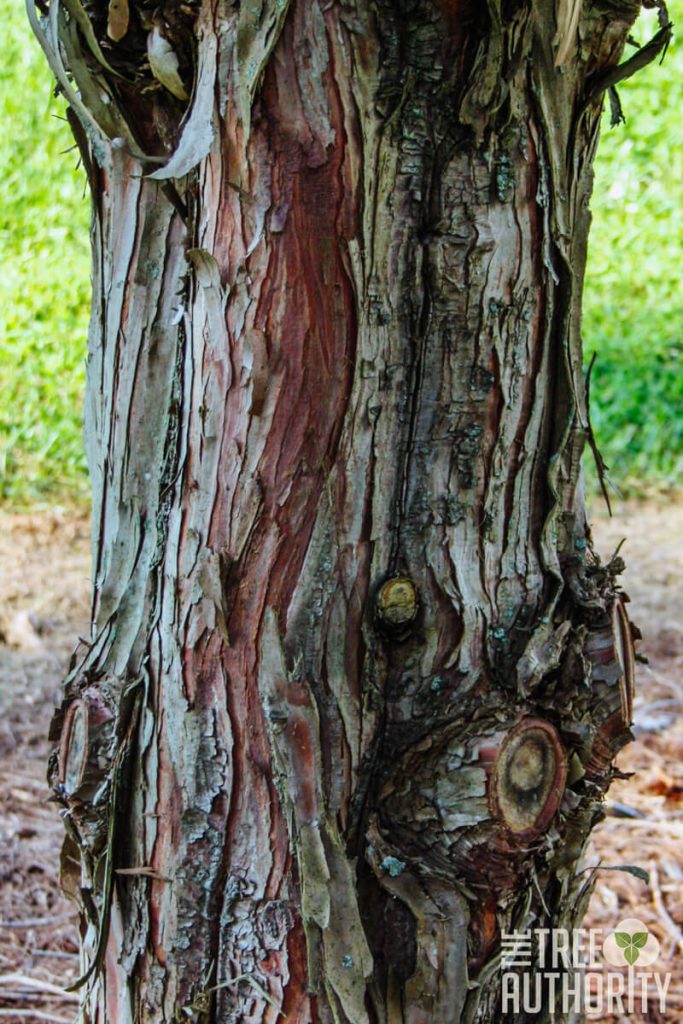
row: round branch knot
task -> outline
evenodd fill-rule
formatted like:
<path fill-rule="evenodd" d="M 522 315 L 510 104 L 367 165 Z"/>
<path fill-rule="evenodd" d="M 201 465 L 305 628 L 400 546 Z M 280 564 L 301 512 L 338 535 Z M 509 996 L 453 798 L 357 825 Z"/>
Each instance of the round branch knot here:
<path fill-rule="evenodd" d="M 551 724 L 542 720 L 529 718 L 521 721 L 506 737 L 498 753 L 494 767 L 490 792 L 496 815 L 514 835 L 521 837 L 537 835 L 547 828 L 558 809 L 564 792 L 567 772 L 567 757 L 557 732 Z"/>
<path fill-rule="evenodd" d="M 377 611 L 380 622 L 390 633 L 402 633 L 408 628 L 417 616 L 418 608 L 418 598 L 417 591 L 413 583 L 407 577 L 396 577 L 387 581 L 380 589 L 377 600 Z"/>

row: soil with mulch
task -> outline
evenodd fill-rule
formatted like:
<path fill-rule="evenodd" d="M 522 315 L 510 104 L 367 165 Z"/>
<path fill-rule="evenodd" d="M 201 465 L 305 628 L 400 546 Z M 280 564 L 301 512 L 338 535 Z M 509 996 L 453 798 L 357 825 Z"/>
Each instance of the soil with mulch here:
<path fill-rule="evenodd" d="M 49 1021 L 71 1024 L 77 1012 L 78 995 L 64 991 L 78 976 L 76 914 L 58 888 L 58 869 L 62 827 L 57 806 L 50 802 L 45 780 L 48 724 L 75 641 L 88 630 L 89 544 L 87 520 L 69 512 L 23 514 L 0 513 L 0 1024 Z M 597 511 L 592 526 L 598 550 L 607 558 L 625 537 L 621 551 L 628 565 L 623 585 L 632 598 L 631 613 L 646 637 L 639 647 L 650 662 L 639 666 L 633 743 L 619 756 L 619 769 L 633 776 L 615 782 L 610 790 L 604 821 L 597 827 L 586 860 L 587 869 L 600 865 L 586 926 L 611 934 L 624 919 L 639 919 L 661 944 L 660 956 L 652 970 L 672 974 L 663 1014 L 656 1005 L 589 1014 L 589 1020 L 609 1024 L 683 1021 L 683 500 L 666 503 L 624 503 L 611 521 Z M 641 871 L 616 870 L 625 866 Z"/>
<path fill-rule="evenodd" d="M 647 1012 L 643 1012 L 638 1000 L 634 1012 L 615 1012 L 608 1015 L 589 1015 L 589 1019 L 619 1024 L 623 1022 L 683 1022 L 683 501 L 623 505 L 613 519 L 595 517 L 592 530 L 600 553 L 608 557 L 625 537 L 621 551 L 627 566 L 622 585 L 631 598 L 630 614 L 644 635 L 638 647 L 649 663 L 638 665 L 634 721 L 635 741 L 623 750 L 617 761 L 619 769 L 632 777 L 615 781 L 608 792 L 605 820 L 595 829 L 586 865 L 601 865 L 585 928 L 602 928 L 605 937 L 625 919 L 639 919 L 660 943 L 660 955 L 649 970 L 670 978 L 664 1013 L 659 1011 L 652 981 Z M 640 869 L 649 874 L 649 881 L 615 868 L 625 866 Z"/>
<path fill-rule="evenodd" d="M 21 515 L 0 514 L 0 1021 L 16 1024 L 38 1021 L 72 1022 L 79 1004 L 78 994 L 63 991 L 78 977 L 78 946 L 74 906 L 61 894 L 58 883 L 59 854 L 63 829 L 56 805 L 50 802 L 46 781 L 47 731 L 63 677 L 78 635 L 86 635 L 88 619 L 89 563 L 89 531 L 86 519 L 65 513 Z"/>

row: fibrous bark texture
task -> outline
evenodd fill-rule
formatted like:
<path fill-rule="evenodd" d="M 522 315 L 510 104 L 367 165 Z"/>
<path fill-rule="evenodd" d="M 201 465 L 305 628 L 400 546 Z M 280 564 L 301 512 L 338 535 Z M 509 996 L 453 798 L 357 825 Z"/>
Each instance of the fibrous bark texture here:
<path fill-rule="evenodd" d="M 86 437 L 95 499 L 92 637 L 77 651 L 54 728 L 53 785 L 65 809 L 64 881 L 82 906 L 83 1022 L 335 1022 L 403 1024 L 499 1020 L 500 933 L 579 920 L 592 883 L 575 869 L 631 722 L 633 638 L 615 580 L 621 560 L 601 564 L 591 545 L 579 483 L 581 454 L 589 428 L 581 361 L 580 305 L 601 97 L 639 7 L 635 2 L 420 0 L 168 0 L 159 7 L 144 0 L 52 0 L 31 17 L 69 102 L 92 188 L 93 306 L 89 345 Z"/>

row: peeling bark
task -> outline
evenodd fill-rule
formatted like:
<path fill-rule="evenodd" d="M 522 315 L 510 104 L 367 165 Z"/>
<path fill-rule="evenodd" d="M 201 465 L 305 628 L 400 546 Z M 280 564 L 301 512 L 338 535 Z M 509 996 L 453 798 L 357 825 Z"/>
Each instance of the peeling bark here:
<path fill-rule="evenodd" d="M 579 481 L 587 429 L 579 318 L 600 103 L 594 87 L 618 62 L 638 3 L 517 2 L 257 0 L 250 5 L 218 0 L 165 5 L 52 1 L 38 32 L 69 100 L 92 187 L 93 305 L 89 343 L 86 436 L 94 499 L 92 636 L 77 652 L 53 728 L 52 782 L 65 810 L 64 882 L 82 907 L 83 1022 L 260 1021 L 408 1023 L 499 1020 L 500 931 L 579 922 L 591 888 L 575 870 L 631 723 L 633 639 L 617 584 L 618 559 L 604 566 L 592 548 Z"/>

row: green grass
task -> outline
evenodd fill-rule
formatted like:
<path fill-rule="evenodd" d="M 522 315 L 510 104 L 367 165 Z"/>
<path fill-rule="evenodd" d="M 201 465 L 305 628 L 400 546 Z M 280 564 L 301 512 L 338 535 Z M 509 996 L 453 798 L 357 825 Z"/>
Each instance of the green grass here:
<path fill-rule="evenodd" d="M 89 201 L 84 194 L 84 174 L 76 170 L 77 152 L 65 153 L 74 143 L 63 119 L 64 105 L 53 98 L 51 81 L 42 52 L 34 41 L 20 0 L 0 0 L 0 17 L 5 26 L 0 74 L 0 114 L 3 142 L 0 152 L 0 365 L 0 498 L 15 504 L 81 498 L 87 491 L 81 427 L 85 348 L 89 302 Z"/>
<path fill-rule="evenodd" d="M 0 83 L 0 120 L 4 140 L 0 152 L 0 425 L 0 499 L 15 505 L 83 498 L 88 493 L 81 432 L 81 416 L 89 293 L 88 201 L 82 172 L 76 170 L 77 158 L 63 115 L 63 103 L 55 99 L 45 61 L 28 28 L 21 0 L 0 0 L 0 12 L 5 28 Z M 624 491 L 682 481 L 683 459 L 683 349 L 680 282 L 683 182 L 680 118 L 683 107 L 683 46 L 675 40 L 663 65 L 653 64 L 619 88 L 627 123 L 611 130 L 606 119 L 598 158 L 583 331 L 587 357 L 598 352 L 592 387 L 592 415 L 595 432 L 614 481 Z M 674 0 L 669 7 L 683 34 L 683 0 Z M 636 33 L 642 42 L 655 30 L 652 13 Z"/>
<path fill-rule="evenodd" d="M 683 483 L 683 294 L 681 268 L 683 261 L 683 152 L 681 148 L 681 110 L 683 106 L 683 0 L 669 2 L 670 17 L 679 31 L 662 64 L 652 64 L 619 87 L 626 123 L 611 129 L 606 114 L 596 168 L 596 176 L 583 323 L 585 357 L 597 353 L 591 388 L 593 429 L 615 485 L 624 493 Z M 655 32 L 657 23 L 653 12 L 644 15 L 635 35 L 641 44 Z"/>

